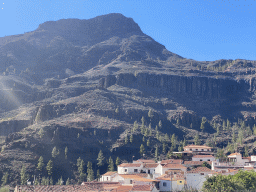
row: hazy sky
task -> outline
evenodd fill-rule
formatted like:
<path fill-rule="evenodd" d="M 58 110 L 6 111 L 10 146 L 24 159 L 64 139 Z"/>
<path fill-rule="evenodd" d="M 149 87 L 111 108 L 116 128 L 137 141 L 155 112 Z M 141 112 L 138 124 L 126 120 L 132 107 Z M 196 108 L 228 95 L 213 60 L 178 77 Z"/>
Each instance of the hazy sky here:
<path fill-rule="evenodd" d="M 256 60 L 256 0 L 5 0 L 0 0 L 1 5 L 0 12 L 0 37 L 23 33 L 35 30 L 40 23 L 51 20 L 55 20 L 70 18 L 89 19 L 101 15 L 111 13 L 121 13 L 127 17 L 133 18 L 136 23 L 138 23 L 144 33 L 150 36 L 165 46 L 168 50 L 184 57 L 202 61 L 203 60 L 211 61 L 221 59 L 241 59 Z"/>

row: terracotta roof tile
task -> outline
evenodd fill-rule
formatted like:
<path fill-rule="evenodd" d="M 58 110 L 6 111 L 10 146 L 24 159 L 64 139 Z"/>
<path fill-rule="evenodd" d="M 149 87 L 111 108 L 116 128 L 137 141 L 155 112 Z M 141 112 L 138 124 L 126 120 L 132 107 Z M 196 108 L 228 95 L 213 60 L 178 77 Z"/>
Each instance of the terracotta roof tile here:
<path fill-rule="evenodd" d="M 155 168 L 159 165 L 156 163 L 146 163 L 144 166 L 144 168 Z"/>
<path fill-rule="evenodd" d="M 212 163 L 212 161 L 184 161 L 184 165 L 193 165 L 191 166 L 196 165 L 201 165 L 205 162 L 209 164 L 210 166 Z"/>
<path fill-rule="evenodd" d="M 233 153 L 231 154 L 227 157 L 236 156 L 241 156 L 241 154 L 239 153 Z"/>
<path fill-rule="evenodd" d="M 118 175 L 126 179 L 132 179 L 137 181 L 150 182 L 156 181 L 157 180 L 148 179 L 138 175 L 134 174 L 120 174 Z"/>
<path fill-rule="evenodd" d="M 205 172 L 209 173 L 214 172 L 212 170 L 206 167 L 197 167 L 197 168 L 187 172 L 188 173 L 200 173 L 204 172 L 205 174 Z"/>
<path fill-rule="evenodd" d="M 163 166 L 163 168 L 167 168 L 178 169 L 186 169 L 186 167 L 180 164 L 167 164 Z"/>
<path fill-rule="evenodd" d="M 111 176 L 115 174 L 117 174 L 117 172 L 105 172 L 107 173 L 103 174 L 103 176 Z"/>
<path fill-rule="evenodd" d="M 132 186 L 120 186 L 115 190 L 113 191 L 115 192 L 130 192 L 132 188 Z"/>
<path fill-rule="evenodd" d="M 153 187 L 153 185 L 134 185 L 131 190 L 132 191 L 152 191 Z"/>
<path fill-rule="evenodd" d="M 119 167 L 140 167 L 141 165 L 142 164 L 130 163 L 122 163 L 124 164 L 120 164 Z"/>

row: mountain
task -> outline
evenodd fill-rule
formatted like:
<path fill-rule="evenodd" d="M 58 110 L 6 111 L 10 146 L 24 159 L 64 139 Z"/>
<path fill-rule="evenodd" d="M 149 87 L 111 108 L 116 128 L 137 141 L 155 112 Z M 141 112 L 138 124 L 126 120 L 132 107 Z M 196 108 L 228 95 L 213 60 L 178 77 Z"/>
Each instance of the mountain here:
<path fill-rule="evenodd" d="M 100 16 L 87 20 L 73 19 L 64 19 L 56 21 L 49 21 L 39 25 L 36 30 L 19 35 L 4 37 L 0 38 L 0 115 L 0 134 L 2 151 L 0 157 L 2 175 L 6 171 L 10 172 L 12 185 L 18 182 L 21 166 L 26 164 L 28 173 L 38 175 L 36 168 L 39 157 L 43 156 L 45 165 L 51 158 L 54 162 L 53 177 L 55 181 L 62 175 L 64 179 L 71 178 L 77 180 L 78 176 L 76 162 L 80 156 L 85 162 L 92 161 L 95 172 L 97 168 L 96 161 L 98 153 L 101 149 L 106 159 L 119 157 L 124 161 L 130 161 L 133 157 L 140 158 L 139 150 L 142 143 L 146 149 L 146 157 L 154 157 L 154 151 L 157 146 L 163 151 L 163 142 L 167 146 L 167 150 L 177 150 L 184 138 L 190 143 L 194 143 L 194 136 L 198 134 L 203 145 L 205 143 L 214 147 L 225 147 L 232 142 L 232 133 L 236 138 L 243 129 L 243 140 L 237 147 L 242 153 L 245 149 L 244 144 L 253 152 L 253 143 L 256 139 L 252 134 L 251 128 L 255 123 L 255 61 L 243 60 L 229 60 L 207 61 L 201 62 L 185 58 L 169 51 L 163 46 L 141 31 L 140 27 L 130 18 L 117 13 Z M 55 146 L 59 152 L 56 158 L 52 158 L 52 151 Z M 176 145 L 171 142 L 170 137 L 177 138 Z M 106 170 L 106 164 L 101 168 L 101 174 Z M 68 152 L 66 159 L 64 151 L 67 146 Z M 161 157 L 165 157 L 167 152 L 162 152 Z M 41 174 L 47 176 L 46 169 Z M 133 134 L 132 144 L 129 140 Z M 144 128 L 141 120 L 144 119 Z M 150 145 L 146 146 L 149 139 Z"/>

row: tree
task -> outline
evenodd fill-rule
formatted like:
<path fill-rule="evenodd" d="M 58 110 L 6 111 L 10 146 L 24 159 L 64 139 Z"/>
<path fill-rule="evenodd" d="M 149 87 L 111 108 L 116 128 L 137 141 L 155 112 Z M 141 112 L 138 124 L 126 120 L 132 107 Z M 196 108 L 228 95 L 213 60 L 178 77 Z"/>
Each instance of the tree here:
<path fill-rule="evenodd" d="M 44 164 L 43 162 L 43 158 L 41 155 L 40 158 L 39 158 L 37 167 L 38 171 L 40 171 L 41 172 L 43 168 Z"/>
<path fill-rule="evenodd" d="M 148 117 L 151 119 L 153 117 L 153 113 L 151 109 L 149 109 L 148 113 Z"/>
<path fill-rule="evenodd" d="M 230 122 L 227 118 L 227 130 L 229 130 L 231 125 L 230 126 Z"/>
<path fill-rule="evenodd" d="M 45 178 L 47 177 L 42 177 L 41 184 L 42 185 L 49 185 L 49 177 Z"/>
<path fill-rule="evenodd" d="M 244 157 L 248 157 L 249 156 L 248 153 L 248 146 L 246 145 L 244 149 Z"/>
<path fill-rule="evenodd" d="M 140 149 L 140 155 L 142 156 L 145 152 L 145 148 L 143 144 L 141 144 Z"/>
<path fill-rule="evenodd" d="M 94 180 L 94 173 L 92 167 L 92 163 L 89 161 L 87 165 L 87 181 L 89 182 Z"/>
<path fill-rule="evenodd" d="M 53 161 L 52 160 L 48 160 L 50 161 L 47 163 L 46 169 L 48 173 L 49 176 L 53 175 L 52 174 L 53 165 Z"/>
<path fill-rule="evenodd" d="M 176 137 L 174 133 L 171 138 L 171 142 L 174 149 L 176 148 Z"/>
<path fill-rule="evenodd" d="M 97 164 L 99 167 L 103 166 L 104 162 L 103 162 L 105 158 L 103 154 L 102 150 L 100 150 L 98 155 L 97 162 L 98 160 Z"/>
<path fill-rule="evenodd" d="M 149 148 L 150 144 L 150 139 L 148 139 L 147 141 L 147 145 Z"/>
<path fill-rule="evenodd" d="M 202 167 L 206 167 L 210 169 L 211 169 L 211 164 L 210 166 L 207 162 L 203 162 Z"/>
<path fill-rule="evenodd" d="M 142 116 L 141 120 L 143 127 L 145 123 L 145 119 L 144 116 Z"/>
<path fill-rule="evenodd" d="M 157 160 L 159 155 L 158 148 L 158 147 L 156 147 L 155 152 L 155 157 Z"/>
<path fill-rule="evenodd" d="M 161 130 L 162 126 L 162 121 L 160 120 L 158 124 L 158 125 Z"/>
<path fill-rule="evenodd" d="M 216 158 L 221 159 L 225 158 L 224 151 L 224 149 L 217 148 L 217 153 Z"/>
<path fill-rule="evenodd" d="M 226 128 L 226 123 L 224 119 L 223 121 L 223 124 L 222 127 L 224 131 Z"/>
<path fill-rule="evenodd" d="M 243 130 L 239 130 L 238 137 L 238 142 L 241 146 L 243 142 Z"/>
<path fill-rule="evenodd" d="M 108 171 L 109 171 L 113 172 L 114 170 L 114 163 L 112 157 L 111 159 L 111 155 L 108 162 Z"/>
<path fill-rule="evenodd" d="M 133 141 L 133 135 L 131 133 L 130 139 L 130 143 L 134 142 Z"/>
<path fill-rule="evenodd" d="M 79 175 L 80 174 L 84 173 L 84 168 L 85 164 L 83 160 L 82 161 L 81 159 L 80 164 L 78 168 Z"/>
<path fill-rule="evenodd" d="M 167 144 L 163 143 L 163 148 L 162 151 L 164 155 L 166 152 L 166 145 Z"/>
<path fill-rule="evenodd" d="M 128 136 L 126 134 L 125 139 L 125 144 L 129 143 L 128 142 Z"/>
<path fill-rule="evenodd" d="M 205 128 L 205 124 L 207 120 L 206 121 L 206 117 L 202 117 L 200 129 L 203 131 Z"/>
<path fill-rule="evenodd" d="M 82 158 L 81 160 L 80 156 L 77 160 L 77 165 L 76 163 L 77 167 L 78 168 L 79 168 L 81 163 Z"/>
<path fill-rule="evenodd" d="M 197 133 L 194 138 L 194 144 L 196 145 L 200 145 L 200 143 L 201 143 L 199 138 L 199 134 Z"/>
<path fill-rule="evenodd" d="M 133 129 L 135 132 L 138 128 L 138 124 L 136 120 L 134 123 Z"/>
<path fill-rule="evenodd" d="M 236 142 L 236 138 L 235 131 L 233 129 L 232 139 L 232 143 L 235 143 Z"/>
<path fill-rule="evenodd" d="M 118 114 L 119 112 L 119 108 L 116 108 L 115 113 Z"/>
<path fill-rule="evenodd" d="M 1 180 L 2 183 L 1 186 L 5 186 L 8 182 L 9 174 L 8 172 L 5 172 Z"/>
<path fill-rule="evenodd" d="M 70 183 L 70 181 L 69 177 L 66 181 L 66 185 L 69 185 Z"/>
<path fill-rule="evenodd" d="M 68 147 L 66 145 L 65 150 L 65 159 L 67 159 L 68 151 Z"/>
<path fill-rule="evenodd" d="M 63 185 L 63 181 L 64 182 L 62 178 L 62 175 L 61 178 L 57 180 L 59 181 L 55 184 L 58 185 Z"/>
<path fill-rule="evenodd" d="M 26 169 L 25 165 L 23 165 L 20 173 L 21 181 L 21 185 L 25 185 L 29 177 L 30 176 L 26 173 Z"/>
<path fill-rule="evenodd" d="M 54 147 L 52 151 L 52 157 L 55 158 L 59 155 L 59 149 L 58 151 L 56 147 Z"/>
<path fill-rule="evenodd" d="M 165 138 L 164 138 L 167 143 L 169 141 L 169 137 L 167 133 L 165 134 Z"/>
<path fill-rule="evenodd" d="M 142 141 L 145 142 L 145 137 L 143 135 Z"/>
<path fill-rule="evenodd" d="M 98 168 L 97 172 L 97 176 L 96 174 L 97 179 L 100 179 L 100 170 Z"/>
<path fill-rule="evenodd" d="M 253 134 L 256 135 L 256 127 L 254 123 L 253 130 Z"/>
<path fill-rule="evenodd" d="M 117 157 L 116 160 L 116 166 L 119 167 L 117 166 L 121 164 L 121 161 L 119 157 Z"/>

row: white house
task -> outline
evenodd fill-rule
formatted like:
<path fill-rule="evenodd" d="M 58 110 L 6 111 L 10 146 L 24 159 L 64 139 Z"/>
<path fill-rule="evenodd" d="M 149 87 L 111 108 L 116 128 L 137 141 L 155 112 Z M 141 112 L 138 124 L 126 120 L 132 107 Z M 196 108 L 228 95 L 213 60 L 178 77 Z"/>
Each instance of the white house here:
<path fill-rule="evenodd" d="M 143 164 L 142 172 L 149 174 L 154 174 L 155 172 L 155 170 L 158 165 L 157 163 L 145 163 L 147 164 Z"/>
<path fill-rule="evenodd" d="M 204 145 L 189 145 L 184 147 L 184 152 L 189 152 L 187 153 L 194 152 L 211 152 L 212 150 L 212 148 Z"/>
<path fill-rule="evenodd" d="M 114 177 L 119 173 L 115 172 L 107 172 L 101 176 L 100 181 L 102 182 L 107 181 L 109 181 L 107 182 L 112 181 L 113 177 Z"/>
<path fill-rule="evenodd" d="M 214 174 L 215 172 L 210 169 L 206 167 L 199 167 L 195 169 L 190 171 L 187 171 L 186 174 L 187 187 L 199 190 L 202 188 L 204 180 L 205 182 L 206 180 L 206 176 Z"/>
<path fill-rule="evenodd" d="M 215 159 L 215 157 L 211 155 L 195 155 L 192 157 L 192 161 L 214 161 Z"/>
<path fill-rule="evenodd" d="M 141 163 L 124 163 L 118 166 L 118 174 L 128 174 L 141 173 L 142 167 L 143 169 L 143 164 Z"/>
<path fill-rule="evenodd" d="M 179 191 L 183 189 L 186 183 L 184 175 L 184 171 L 182 174 L 164 174 L 156 179 L 161 181 L 160 182 L 159 187 L 160 191 Z"/>

